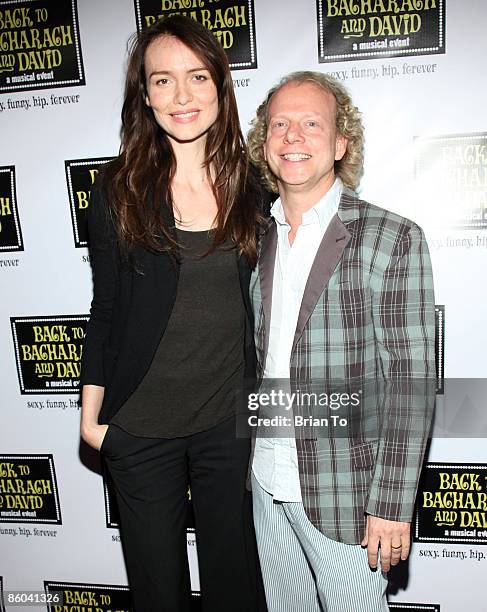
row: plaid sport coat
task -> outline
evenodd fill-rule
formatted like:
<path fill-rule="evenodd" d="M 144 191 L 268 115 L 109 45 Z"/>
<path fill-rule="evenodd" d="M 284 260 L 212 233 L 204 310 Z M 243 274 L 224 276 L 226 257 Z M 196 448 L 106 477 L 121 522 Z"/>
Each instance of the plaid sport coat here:
<path fill-rule="evenodd" d="M 307 281 L 298 318 L 290 361 L 291 389 L 331 388 L 335 385 L 362 384 L 369 388 L 363 407 L 346 409 L 356 425 L 337 434 L 312 432 L 296 437 L 300 482 L 304 507 L 312 524 L 329 538 L 346 543 L 359 544 L 364 536 L 367 514 L 398 521 L 411 521 L 419 477 L 433 413 L 435 389 L 435 321 L 433 283 L 428 249 L 422 230 L 410 220 L 360 200 L 353 191 L 344 188 L 337 214 L 332 218 L 319 247 Z M 269 340 L 273 279 L 277 242 L 276 224 L 272 219 L 261 241 L 259 262 L 251 277 L 250 293 L 255 315 L 255 339 L 258 363 L 258 378 L 262 379 Z"/>

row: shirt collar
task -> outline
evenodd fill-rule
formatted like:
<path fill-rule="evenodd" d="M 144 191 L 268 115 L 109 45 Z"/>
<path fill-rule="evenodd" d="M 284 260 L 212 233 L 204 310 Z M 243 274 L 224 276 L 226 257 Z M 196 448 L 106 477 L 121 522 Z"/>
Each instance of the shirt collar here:
<path fill-rule="evenodd" d="M 310 209 L 303 214 L 302 221 L 302 225 L 306 225 L 318 223 L 322 231 L 327 227 L 331 219 L 338 209 L 343 189 L 343 184 L 340 178 L 336 177 L 332 186 L 324 196 Z M 279 197 L 271 207 L 270 213 L 278 225 L 288 225 L 286 220 L 282 203 Z"/>

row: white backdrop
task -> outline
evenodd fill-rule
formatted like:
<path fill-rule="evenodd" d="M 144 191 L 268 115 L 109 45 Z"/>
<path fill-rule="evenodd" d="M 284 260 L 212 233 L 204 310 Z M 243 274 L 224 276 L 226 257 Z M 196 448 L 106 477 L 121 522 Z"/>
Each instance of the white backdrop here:
<path fill-rule="evenodd" d="M 57 522 L 15 522 L 14 516 L 1 513 L 9 502 L 7 488 L 0 489 L 0 572 L 4 591 L 43 591 L 45 581 L 86 585 L 126 585 L 126 577 L 117 528 L 107 527 L 103 481 L 96 456 L 79 443 L 79 409 L 76 393 L 21 393 L 11 318 L 86 316 L 91 298 L 91 276 L 86 247 L 75 248 L 65 165 L 66 160 L 91 160 L 114 156 L 118 153 L 123 80 L 127 38 L 136 30 L 136 13 L 132 0 L 77 0 L 79 35 L 86 85 L 0 91 L 0 167 L 15 167 L 16 206 L 25 250 L 15 250 L 7 239 L 0 250 L 1 301 L 0 310 L 1 409 L 0 440 L 0 483 L 16 479 L 7 465 L 47 465 L 52 489 L 57 484 L 59 510 Z M 363 114 L 366 131 L 365 173 L 360 188 L 362 198 L 414 219 L 424 227 L 432 253 L 437 305 L 445 305 L 445 377 L 480 378 L 485 376 L 484 346 L 487 340 L 483 302 L 487 295 L 483 279 L 487 261 L 485 112 L 487 88 L 485 77 L 485 29 L 487 6 L 482 0 L 447 0 L 445 20 L 445 53 L 422 53 L 318 63 L 317 6 L 315 0 L 255 0 L 243 5 L 254 10 L 257 68 L 233 70 L 242 126 L 245 133 L 257 105 L 280 76 L 297 69 L 323 70 L 341 78 Z M 485 609 L 486 546 L 480 542 L 415 542 L 408 567 L 408 580 L 399 571 L 390 601 L 440 606 L 442 612 Z M 486 462 L 485 439 L 435 438 L 428 461 L 440 464 L 455 464 L 458 474 Z M 0 1 L 0 77 L 8 75 L 2 37 L 7 10 L 25 6 L 53 7 L 51 0 Z M 453 208 L 463 220 L 478 212 L 477 223 L 459 230 L 445 212 Z M 6 194 L 0 194 L 1 223 L 0 242 L 8 224 Z M 189 534 L 193 589 L 198 590 L 194 538 Z M 327 7 L 360 5 L 360 1 L 322 2 Z M 417 160 L 433 138 L 425 169 Z M 472 408 L 479 416 L 485 412 L 482 394 Z M 476 159 L 466 159 L 468 144 L 475 143 Z M 39 95 L 47 100 L 44 108 L 33 103 Z M 478 520 L 486 522 L 486 507 L 480 509 Z M 47 458 L 51 454 L 56 478 Z M 161 1 L 158 8 L 173 4 Z"/>

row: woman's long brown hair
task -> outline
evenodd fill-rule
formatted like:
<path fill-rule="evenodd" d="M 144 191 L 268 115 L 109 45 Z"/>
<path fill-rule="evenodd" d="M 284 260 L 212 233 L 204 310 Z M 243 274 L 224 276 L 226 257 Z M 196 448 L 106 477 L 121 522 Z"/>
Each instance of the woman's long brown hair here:
<path fill-rule="evenodd" d="M 240 127 L 231 74 L 225 52 L 214 36 L 202 24 L 181 15 L 174 15 L 158 22 L 135 36 L 132 42 L 129 55 L 122 112 L 122 133 L 120 155 L 104 169 L 104 174 L 110 213 L 114 220 L 119 243 L 123 250 L 130 252 L 136 244 L 153 251 L 175 251 L 177 245 L 163 215 L 162 207 L 166 206 L 172 211 L 171 183 L 176 172 L 176 160 L 168 138 L 155 119 L 152 110 L 146 103 L 145 52 L 153 40 L 165 35 L 176 37 L 199 57 L 209 71 L 218 92 L 219 107 L 216 122 L 207 130 L 204 166 L 218 206 L 213 247 L 218 246 L 229 240 L 255 264 L 256 258 L 256 227 L 259 217 L 255 204 L 259 188 L 252 172 L 248 171 L 248 157 Z"/>

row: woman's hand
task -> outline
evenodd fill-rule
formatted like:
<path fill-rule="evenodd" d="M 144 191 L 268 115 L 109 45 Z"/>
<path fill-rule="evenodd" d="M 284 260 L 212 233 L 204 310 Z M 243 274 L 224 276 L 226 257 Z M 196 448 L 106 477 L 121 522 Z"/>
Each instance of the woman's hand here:
<path fill-rule="evenodd" d="M 102 445 L 105 436 L 108 429 L 108 425 L 104 424 L 100 425 L 96 424 L 97 425 L 85 426 L 81 426 L 81 436 L 84 441 L 90 446 L 96 450 L 99 451 Z"/>
<path fill-rule="evenodd" d="M 82 439 L 95 450 L 99 451 L 108 428 L 106 424 L 98 425 L 98 418 L 104 395 L 104 388 L 99 386 L 91 385 L 84 385 L 82 389 L 82 404 L 80 430 Z"/>

